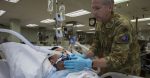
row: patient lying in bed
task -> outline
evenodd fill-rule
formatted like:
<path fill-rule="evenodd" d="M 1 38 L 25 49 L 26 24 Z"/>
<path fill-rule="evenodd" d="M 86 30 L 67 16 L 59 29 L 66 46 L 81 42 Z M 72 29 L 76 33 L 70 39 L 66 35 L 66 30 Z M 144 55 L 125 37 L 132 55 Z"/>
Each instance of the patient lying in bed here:
<path fill-rule="evenodd" d="M 98 78 L 98 76 L 96 75 L 97 74 L 88 69 L 86 69 L 82 71 L 68 70 L 67 71 L 64 67 L 64 60 L 59 60 L 58 62 L 58 60 L 60 57 L 60 55 L 56 55 L 60 53 L 58 53 L 54 55 L 49 58 L 49 62 L 50 61 L 53 66 L 54 64 L 54 68 L 55 66 L 57 71 L 53 72 L 53 74 L 50 73 L 49 76 L 45 77 L 48 78 Z M 57 48 L 54 50 L 61 52 L 63 52 L 64 56 L 67 56 L 67 52 L 64 51 L 63 48 Z"/>
<path fill-rule="evenodd" d="M 85 76 L 93 76 L 88 78 L 98 78 L 94 76 L 91 75 L 94 75 L 90 72 L 92 71 L 82 71 L 78 72 L 70 70 L 65 70 L 63 63 L 63 59 L 62 61 L 57 61 L 60 57 L 60 53 L 56 54 L 49 58 L 49 62 L 47 59 L 46 64 L 46 66 L 44 66 L 44 71 L 41 71 L 41 67 L 45 58 L 46 57 L 44 53 L 38 52 L 29 46 L 28 45 L 12 42 L 8 42 L 10 43 L 4 43 L 0 45 L 0 48 L 4 53 L 10 69 L 10 74 L 11 78 L 43 78 L 42 75 L 43 72 L 45 76 L 43 77 L 48 78 L 84 78 L 82 77 Z M 58 51 L 62 52 L 63 49 L 61 48 L 57 48 L 56 51 Z M 85 78 L 87 78 L 88 77 L 84 77 Z"/>

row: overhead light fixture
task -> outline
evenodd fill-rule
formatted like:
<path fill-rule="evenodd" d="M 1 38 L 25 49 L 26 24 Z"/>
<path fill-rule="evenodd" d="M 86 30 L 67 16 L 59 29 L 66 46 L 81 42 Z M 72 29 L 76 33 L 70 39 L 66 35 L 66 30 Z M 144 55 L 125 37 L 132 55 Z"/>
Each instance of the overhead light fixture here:
<path fill-rule="evenodd" d="M 145 21 L 149 21 L 150 20 L 150 16 L 149 18 L 143 18 L 137 20 L 140 22 Z M 134 20 L 131 20 L 131 22 L 136 22 L 136 19 L 132 19 Z"/>
<path fill-rule="evenodd" d="M 150 25 L 150 23 L 146 24 L 149 25 Z"/>
<path fill-rule="evenodd" d="M 88 33 L 96 33 L 94 32 L 85 32 Z"/>
<path fill-rule="evenodd" d="M 40 25 L 35 24 L 29 24 L 25 26 L 30 27 L 36 27 Z"/>
<path fill-rule="evenodd" d="M 58 28 L 53 28 L 54 30 L 58 29 L 56 30 L 61 30 L 63 28 L 60 27 Z"/>
<path fill-rule="evenodd" d="M 40 21 L 42 23 L 51 23 L 56 21 L 53 19 L 48 19 Z"/>
<path fill-rule="evenodd" d="M 75 44 L 74 46 L 78 47 L 76 46 L 79 46 Z"/>
<path fill-rule="evenodd" d="M 77 30 L 79 32 L 84 30 Z"/>
<path fill-rule="evenodd" d="M 73 26 L 73 24 L 66 24 L 66 26 Z"/>
<path fill-rule="evenodd" d="M 16 3 L 20 1 L 21 0 L 4 0 L 9 2 Z"/>
<path fill-rule="evenodd" d="M 130 0 L 114 0 L 114 3 L 117 4 L 127 2 Z"/>
<path fill-rule="evenodd" d="M 77 27 L 82 27 L 86 25 L 79 24 L 74 26 Z"/>
<path fill-rule="evenodd" d="M 94 28 L 88 30 L 92 30 L 92 31 L 96 29 Z"/>
<path fill-rule="evenodd" d="M 3 10 L 0 10 L 0 16 L 1 16 L 5 13 L 7 12 Z"/>
<path fill-rule="evenodd" d="M 83 9 L 69 13 L 65 14 L 65 16 L 72 17 L 82 16 L 83 15 L 89 14 L 92 13 L 86 10 Z"/>

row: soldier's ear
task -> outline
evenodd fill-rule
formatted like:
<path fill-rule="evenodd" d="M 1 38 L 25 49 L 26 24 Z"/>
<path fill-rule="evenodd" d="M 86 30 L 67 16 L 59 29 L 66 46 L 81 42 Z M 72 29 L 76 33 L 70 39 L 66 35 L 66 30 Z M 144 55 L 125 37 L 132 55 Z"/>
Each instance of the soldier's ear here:
<path fill-rule="evenodd" d="M 109 9 L 108 7 L 109 11 L 113 11 L 113 5 L 109 5 Z"/>

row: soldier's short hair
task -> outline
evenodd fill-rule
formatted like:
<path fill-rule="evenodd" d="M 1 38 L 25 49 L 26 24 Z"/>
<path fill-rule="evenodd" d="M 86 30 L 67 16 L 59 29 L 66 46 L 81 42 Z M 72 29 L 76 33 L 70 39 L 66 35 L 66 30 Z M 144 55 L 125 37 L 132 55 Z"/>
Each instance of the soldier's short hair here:
<path fill-rule="evenodd" d="M 114 4 L 114 0 L 102 0 L 104 5 L 110 5 Z"/>

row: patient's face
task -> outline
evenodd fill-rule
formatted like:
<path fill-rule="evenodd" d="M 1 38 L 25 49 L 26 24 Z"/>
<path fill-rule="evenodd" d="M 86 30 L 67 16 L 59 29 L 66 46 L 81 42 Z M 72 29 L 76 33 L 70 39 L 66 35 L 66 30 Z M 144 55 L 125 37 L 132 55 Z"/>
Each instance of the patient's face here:
<path fill-rule="evenodd" d="M 52 56 L 49 58 L 49 59 L 52 65 L 54 65 L 60 57 L 60 56 L 56 54 Z M 64 62 L 63 61 L 59 61 L 56 65 L 57 70 L 64 70 Z M 58 48 L 54 50 L 62 52 L 63 50 L 63 48 Z"/>
<path fill-rule="evenodd" d="M 58 55 L 54 55 L 49 58 L 49 59 L 52 65 L 54 65 L 59 58 L 59 56 Z M 57 70 L 64 70 L 64 62 L 63 61 L 59 61 L 56 65 Z"/>

